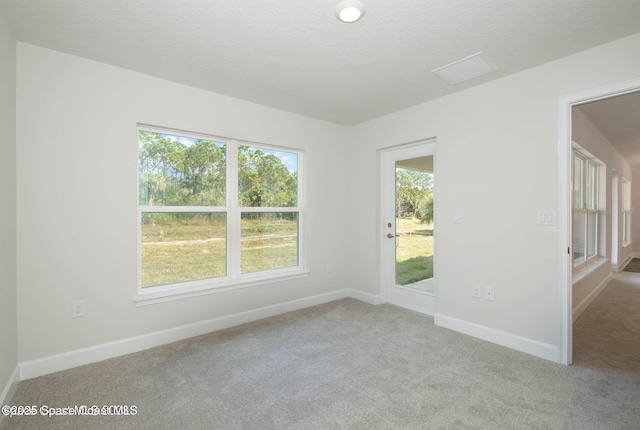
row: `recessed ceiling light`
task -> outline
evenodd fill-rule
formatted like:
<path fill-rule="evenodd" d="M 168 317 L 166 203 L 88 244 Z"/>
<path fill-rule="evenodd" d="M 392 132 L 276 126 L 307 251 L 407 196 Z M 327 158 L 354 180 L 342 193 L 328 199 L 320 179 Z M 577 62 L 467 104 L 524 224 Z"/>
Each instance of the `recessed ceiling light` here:
<path fill-rule="evenodd" d="M 432 72 L 451 84 L 454 85 L 472 78 L 480 76 L 498 69 L 496 66 L 487 55 L 482 52 L 478 52 L 478 53 L 436 69 L 432 70 Z"/>
<path fill-rule="evenodd" d="M 343 22 L 347 23 L 351 23 L 355 22 L 361 18 L 365 14 L 365 9 L 364 5 L 361 1 L 357 0 L 344 0 L 337 5 L 335 12 L 337 18 Z"/>

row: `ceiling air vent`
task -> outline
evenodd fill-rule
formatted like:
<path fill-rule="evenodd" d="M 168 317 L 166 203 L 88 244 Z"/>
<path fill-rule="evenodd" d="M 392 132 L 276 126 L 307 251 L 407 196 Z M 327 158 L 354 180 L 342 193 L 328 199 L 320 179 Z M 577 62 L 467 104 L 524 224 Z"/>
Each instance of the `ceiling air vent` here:
<path fill-rule="evenodd" d="M 479 52 L 470 56 L 449 64 L 433 70 L 431 72 L 453 85 L 485 74 L 498 69 L 491 60 L 483 52 Z"/>

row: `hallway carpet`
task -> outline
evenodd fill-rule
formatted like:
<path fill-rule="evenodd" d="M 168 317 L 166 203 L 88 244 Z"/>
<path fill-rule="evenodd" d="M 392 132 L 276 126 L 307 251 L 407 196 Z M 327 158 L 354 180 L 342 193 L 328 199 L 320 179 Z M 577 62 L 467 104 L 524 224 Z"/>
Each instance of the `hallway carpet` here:
<path fill-rule="evenodd" d="M 640 258 L 633 258 L 627 264 L 624 268 L 623 271 L 627 272 L 631 272 L 640 273 Z"/>

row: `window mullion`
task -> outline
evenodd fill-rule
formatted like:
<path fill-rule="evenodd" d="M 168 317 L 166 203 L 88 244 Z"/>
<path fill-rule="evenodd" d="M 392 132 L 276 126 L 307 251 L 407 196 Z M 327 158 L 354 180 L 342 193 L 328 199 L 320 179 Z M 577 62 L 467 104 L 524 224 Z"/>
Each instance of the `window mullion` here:
<path fill-rule="evenodd" d="M 194 212 L 201 212 L 205 213 L 220 212 L 226 212 L 227 208 L 226 207 L 198 206 L 140 206 L 139 208 L 142 213 L 171 213 Z"/>
<path fill-rule="evenodd" d="M 232 279 L 237 279 L 240 274 L 240 242 L 241 238 L 240 231 L 241 227 L 240 222 L 240 209 L 238 206 L 238 141 L 229 141 L 227 151 L 227 215 L 228 213 L 227 221 L 228 225 L 227 234 L 227 270 L 228 276 Z"/>
<path fill-rule="evenodd" d="M 581 159 L 582 165 L 582 179 L 583 183 L 582 188 L 582 207 L 584 214 L 584 220 L 583 233 L 582 233 L 584 240 L 584 262 L 589 261 L 589 245 L 590 241 L 589 232 L 590 219 L 589 214 L 589 197 L 588 195 L 590 187 L 589 180 L 588 161 L 585 159 Z"/>
<path fill-rule="evenodd" d="M 589 194 L 591 190 L 589 178 L 589 165 L 588 160 L 583 160 L 583 208 L 588 211 L 591 208 L 589 207 L 590 201 Z"/>
<path fill-rule="evenodd" d="M 239 211 L 243 213 L 261 213 L 280 212 L 293 213 L 300 212 L 299 207 L 238 207 Z"/>

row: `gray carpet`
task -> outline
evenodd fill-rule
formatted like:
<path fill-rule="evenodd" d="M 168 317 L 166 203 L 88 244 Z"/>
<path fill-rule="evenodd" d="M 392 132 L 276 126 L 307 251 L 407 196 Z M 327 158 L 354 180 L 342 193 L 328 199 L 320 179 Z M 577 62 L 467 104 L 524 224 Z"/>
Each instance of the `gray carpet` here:
<path fill-rule="evenodd" d="M 21 382 L 11 404 L 61 407 L 79 405 L 137 405 L 137 415 L 104 417 L 35 417 L 4 418 L 1 429 L 450 429 L 640 429 L 640 374 L 638 370 L 637 319 L 632 323 L 615 321 L 605 308 L 612 303 L 629 309 L 634 306 L 612 289 L 634 297 L 637 303 L 640 287 L 615 281 L 603 294 L 604 304 L 594 303 L 576 323 L 576 365 L 568 367 L 556 364 L 434 326 L 431 318 L 388 305 L 372 306 L 349 298 L 134 354 Z M 620 346 L 618 342 L 633 342 L 632 347 Z"/>
<path fill-rule="evenodd" d="M 640 378 L 640 274 L 626 273 L 617 273 L 615 278 L 581 316 L 574 325 L 574 365 L 587 368 L 613 370 L 628 373 L 636 378 Z M 640 397 L 637 404 L 640 405 Z"/>

